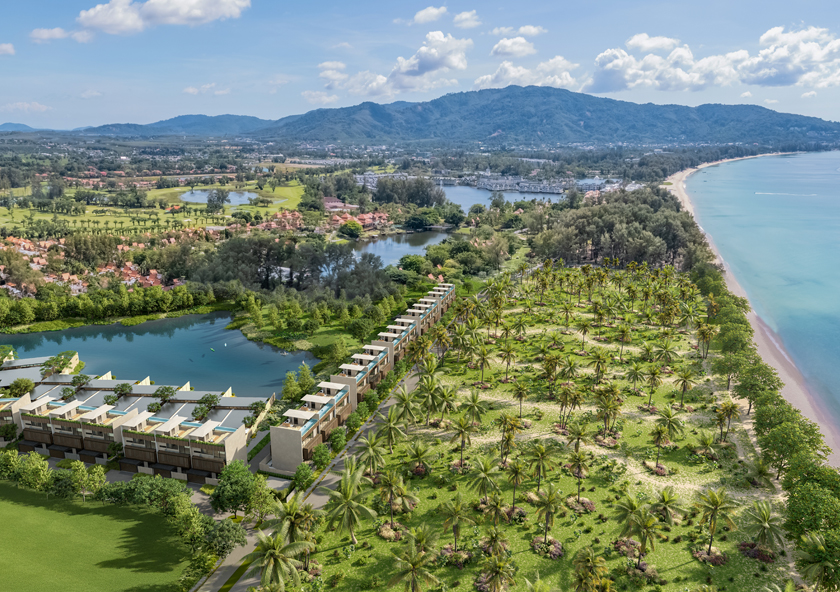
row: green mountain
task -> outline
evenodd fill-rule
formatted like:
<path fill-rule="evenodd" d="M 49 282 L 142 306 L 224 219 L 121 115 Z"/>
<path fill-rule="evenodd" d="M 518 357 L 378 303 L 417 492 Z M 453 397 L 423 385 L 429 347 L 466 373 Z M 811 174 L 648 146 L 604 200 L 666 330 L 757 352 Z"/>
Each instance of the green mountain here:
<path fill-rule="evenodd" d="M 228 115 L 215 116 L 187 115 L 150 124 L 112 124 L 70 132 L 79 134 L 145 137 L 179 135 L 206 137 L 234 136 L 293 142 L 302 141 L 375 144 L 393 142 L 523 144 L 608 144 L 725 143 L 840 142 L 840 124 L 811 117 L 776 112 L 759 106 L 710 104 L 693 107 L 674 105 L 638 104 L 552 88 L 511 86 L 506 88 L 449 94 L 428 102 L 380 104 L 369 102 L 346 108 L 319 109 L 273 121 L 246 116 Z"/>
<path fill-rule="evenodd" d="M 511 86 L 506 88 L 450 94 L 428 102 L 385 105 L 367 102 L 353 107 L 315 110 L 290 121 L 280 120 L 276 125 L 255 132 L 255 136 L 325 141 L 374 142 L 435 140 L 440 141 L 527 143 L 687 143 L 770 142 L 813 140 L 840 141 L 840 124 L 811 117 L 779 113 L 759 106 L 710 104 L 692 108 L 678 105 L 637 104 L 552 88 Z"/>

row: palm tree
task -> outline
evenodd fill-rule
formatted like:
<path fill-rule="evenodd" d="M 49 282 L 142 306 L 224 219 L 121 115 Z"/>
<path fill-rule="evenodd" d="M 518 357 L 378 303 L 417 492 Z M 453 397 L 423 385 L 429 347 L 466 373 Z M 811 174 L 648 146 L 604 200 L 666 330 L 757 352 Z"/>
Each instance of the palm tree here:
<path fill-rule="evenodd" d="M 562 303 L 559 308 L 559 312 L 563 315 L 565 320 L 564 324 L 564 328 L 568 330 L 570 318 L 574 312 L 574 306 L 570 303 Z"/>
<path fill-rule="evenodd" d="M 619 536 L 624 537 L 630 534 L 632 527 L 632 519 L 644 506 L 638 499 L 629 495 L 626 495 L 615 504 L 616 515 L 615 516 L 617 521 L 624 524 Z"/>
<path fill-rule="evenodd" d="M 573 561 L 576 579 L 576 592 L 594 592 L 600 589 L 601 580 L 608 572 L 606 561 L 602 556 L 596 555 L 594 550 L 590 547 L 585 547 L 578 551 Z"/>
<path fill-rule="evenodd" d="M 740 418 L 740 408 L 738 404 L 730 400 L 722 403 L 720 407 L 720 411 L 727 421 L 726 430 L 726 434 L 728 438 L 728 432 L 730 428 L 733 417 Z"/>
<path fill-rule="evenodd" d="M 438 392 L 438 398 L 437 405 L 438 409 L 441 413 L 441 424 L 443 421 L 446 414 L 456 411 L 458 407 L 458 400 L 457 387 L 451 386 L 441 386 Z"/>
<path fill-rule="evenodd" d="M 481 371 L 481 381 L 484 382 L 484 372 L 486 367 L 489 367 L 492 356 L 490 352 L 486 346 L 481 345 L 476 353 L 476 361 Z"/>
<path fill-rule="evenodd" d="M 668 366 L 676 358 L 680 356 L 670 340 L 665 340 L 665 341 L 655 346 L 656 355 L 656 359 L 665 362 Z"/>
<path fill-rule="evenodd" d="M 453 433 L 450 443 L 454 443 L 460 441 L 460 461 L 461 467 L 463 467 L 465 446 L 471 443 L 470 435 L 474 430 L 473 424 L 468 420 L 466 416 L 462 416 L 452 423 L 451 426 Z"/>
<path fill-rule="evenodd" d="M 590 361 L 588 365 L 593 368 L 595 380 L 595 385 L 599 384 L 604 374 L 607 370 L 609 363 L 610 357 L 606 351 L 602 348 L 599 348 L 590 354 Z"/>
<path fill-rule="evenodd" d="M 443 529 L 452 528 L 454 540 L 454 551 L 457 551 L 457 543 L 460 530 L 462 525 L 467 525 L 474 524 L 474 521 L 469 517 L 468 513 L 469 509 L 464 506 L 460 492 L 459 491 L 454 499 L 441 505 L 439 509 L 439 513 L 444 519 Z"/>
<path fill-rule="evenodd" d="M 369 492 L 361 486 L 363 467 L 351 472 L 345 471 L 336 490 L 322 488 L 323 492 L 329 496 L 329 500 L 326 506 L 326 513 L 330 527 L 337 525 L 340 533 L 348 532 L 354 545 L 358 543 L 355 532 L 361 524 L 363 518 L 376 519 L 376 512 L 365 505 Z"/>
<path fill-rule="evenodd" d="M 314 550 L 314 544 L 306 541 L 288 542 L 288 524 L 283 524 L 271 537 L 261 531 L 257 531 L 257 544 L 255 550 L 245 557 L 245 561 L 254 567 L 245 575 L 250 578 L 260 573 L 260 582 L 263 587 L 273 586 L 276 590 L 284 591 L 286 579 L 291 580 L 292 587 L 299 587 L 301 583 L 298 570 L 302 563 L 294 558 L 305 552 Z"/>
<path fill-rule="evenodd" d="M 586 335 L 590 332 L 592 324 L 589 320 L 585 319 L 581 319 L 575 324 L 576 328 L 580 333 L 582 337 L 582 342 L 581 349 L 584 350 L 585 346 L 585 339 Z"/>
<path fill-rule="evenodd" d="M 623 349 L 626 343 L 632 342 L 632 331 L 631 327 L 626 324 L 622 324 L 622 325 L 618 327 L 617 336 L 620 342 L 620 351 L 619 360 L 623 361 Z"/>
<path fill-rule="evenodd" d="M 673 486 L 667 486 L 660 492 L 656 501 L 651 505 L 651 509 L 660 514 L 669 526 L 673 526 L 677 516 L 685 512 L 685 510 L 680 503 L 680 498 L 675 492 Z"/>
<path fill-rule="evenodd" d="M 427 552 L 431 551 L 438 541 L 439 535 L 431 526 L 424 522 L 418 527 L 411 528 L 407 534 L 407 539 L 416 546 L 417 549 L 421 551 Z"/>
<path fill-rule="evenodd" d="M 402 429 L 406 423 L 399 417 L 398 410 L 392 405 L 388 410 L 387 417 L 380 412 L 378 413 L 381 423 L 377 436 L 383 439 L 388 444 L 390 453 L 393 454 L 394 450 L 393 448 L 395 444 L 406 437 L 406 433 Z"/>
<path fill-rule="evenodd" d="M 426 425 L 429 425 L 431 413 L 437 409 L 439 397 L 440 384 L 434 373 L 423 374 L 418 382 L 416 392 L 419 400 L 420 406 L 426 414 Z"/>
<path fill-rule="evenodd" d="M 441 582 L 427 569 L 427 565 L 436 558 L 436 554 L 423 551 L 419 551 L 412 542 L 407 550 L 392 550 L 395 560 L 394 567 L 396 572 L 387 584 L 388 589 L 404 582 L 404 589 L 408 592 L 422 592 L 424 585 L 438 586 Z"/>
<path fill-rule="evenodd" d="M 710 432 L 704 431 L 699 434 L 698 439 L 698 447 L 702 454 L 710 458 L 716 456 L 716 452 L 714 446 L 716 442 L 716 436 Z"/>
<path fill-rule="evenodd" d="M 553 483 L 549 482 L 544 492 L 541 493 L 535 503 L 538 518 L 544 521 L 544 543 L 547 543 L 549 529 L 554 526 L 554 517 L 561 507 L 562 501 L 562 492 L 558 491 Z"/>
<path fill-rule="evenodd" d="M 507 520 L 507 516 L 503 500 L 499 492 L 494 492 L 486 498 L 485 509 L 485 514 L 490 516 L 491 519 L 494 526 L 498 526 L 500 522 Z"/>
<path fill-rule="evenodd" d="M 508 343 L 502 345 L 500 349 L 500 359 L 506 364 L 506 368 L 505 381 L 507 382 L 511 363 L 514 363 L 517 357 L 516 350 L 512 344 Z"/>
<path fill-rule="evenodd" d="M 362 464 L 366 466 L 371 476 L 375 474 L 377 469 L 385 465 L 384 452 L 384 447 L 379 436 L 375 433 L 370 433 L 369 435 L 360 437 L 358 441 L 360 450 L 359 459 Z"/>
<path fill-rule="evenodd" d="M 428 471 L 428 462 L 431 451 L 429 445 L 428 445 L 422 441 L 414 441 L 407 446 L 407 453 L 408 461 L 412 463 L 412 470 L 422 466 L 425 475 Z"/>
<path fill-rule="evenodd" d="M 662 425 L 655 425 L 654 429 L 650 433 L 652 443 L 657 447 L 656 466 L 658 466 L 661 452 L 661 447 L 669 442 L 668 435 L 668 431 L 666 427 Z"/>
<path fill-rule="evenodd" d="M 643 365 L 637 362 L 633 362 L 625 374 L 625 379 L 633 381 L 633 389 L 635 392 L 636 388 L 637 382 L 643 380 L 645 376 L 645 370 Z"/>
<path fill-rule="evenodd" d="M 783 545 L 783 530 L 780 517 L 773 514 L 772 508 L 769 502 L 765 500 L 753 502 L 753 508 L 745 512 L 745 532 L 760 545 L 770 548 Z"/>
<path fill-rule="evenodd" d="M 658 366 L 652 366 L 647 369 L 646 374 L 647 383 L 650 388 L 650 392 L 648 406 L 650 406 L 652 401 L 652 397 L 657 388 L 662 384 L 662 380 L 661 376 L 662 372 Z"/>
<path fill-rule="evenodd" d="M 505 534 L 504 530 L 500 529 L 496 526 L 491 526 L 486 531 L 484 542 L 489 550 L 491 555 L 496 556 L 500 556 L 504 554 L 508 544 L 508 540 Z"/>
<path fill-rule="evenodd" d="M 275 518 L 265 523 L 268 528 L 274 528 L 286 526 L 290 542 L 304 540 L 305 534 L 310 531 L 318 519 L 323 515 L 323 511 L 315 508 L 311 503 L 304 503 L 304 492 L 299 492 L 284 502 L 277 502 L 273 511 Z"/>
<path fill-rule="evenodd" d="M 389 470 L 380 475 L 379 482 L 376 487 L 379 491 L 382 502 L 388 504 L 391 521 L 390 525 L 393 529 L 395 524 L 394 515 L 394 507 L 396 506 L 403 511 L 410 511 L 420 501 L 409 489 L 406 485 L 401 475 L 395 471 Z"/>
<path fill-rule="evenodd" d="M 511 507 L 515 510 L 516 494 L 516 488 L 524 482 L 526 475 L 526 466 L 520 459 L 516 459 L 510 463 L 507 468 L 508 482 L 513 485 L 512 503 Z"/>
<path fill-rule="evenodd" d="M 631 517 L 632 531 L 639 539 L 640 544 L 637 568 L 641 565 L 642 558 L 647 552 L 648 545 L 650 545 L 650 550 L 655 552 L 655 544 L 656 532 L 659 528 L 659 521 L 658 517 L 650 512 L 648 508 L 644 507 Z"/>
<path fill-rule="evenodd" d="M 481 500 L 487 496 L 489 491 L 498 491 L 499 487 L 496 482 L 495 477 L 498 467 L 493 460 L 488 457 L 479 457 L 476 461 L 473 477 L 469 484 L 469 488 L 477 490 Z"/>
<path fill-rule="evenodd" d="M 514 385 L 513 392 L 513 396 L 519 403 L 519 418 L 522 419 L 522 406 L 523 402 L 527 397 L 529 393 L 528 386 L 523 382 L 519 382 Z"/>
<path fill-rule="evenodd" d="M 487 582 L 490 592 L 501 592 L 515 583 L 515 577 L 516 569 L 511 560 L 505 556 L 490 556 L 485 560 L 480 572 L 487 576 Z"/>
<path fill-rule="evenodd" d="M 586 453 L 576 452 L 571 452 L 568 458 L 571 472 L 577 479 L 577 501 L 580 502 L 580 491 L 582 478 L 584 478 L 589 473 L 589 458 Z"/>
<path fill-rule="evenodd" d="M 657 425 L 664 427 L 667 433 L 669 440 L 675 441 L 677 437 L 681 437 L 684 432 L 684 422 L 679 418 L 677 413 L 669 406 L 668 406 L 658 412 L 658 418 L 656 421 Z"/>
<path fill-rule="evenodd" d="M 481 423 L 482 415 L 487 412 L 487 403 L 482 400 L 478 391 L 472 390 L 469 396 L 461 406 L 464 412 L 464 416 L 468 418 L 473 423 Z"/>
<path fill-rule="evenodd" d="M 394 406 L 397 410 L 398 417 L 408 425 L 412 425 L 417 423 L 420 417 L 417 400 L 413 391 L 409 391 L 402 385 L 393 396 L 395 401 Z"/>
<path fill-rule="evenodd" d="M 529 463 L 529 467 L 532 471 L 532 475 L 537 478 L 537 491 L 539 492 L 542 477 L 546 476 L 548 471 L 552 469 L 555 465 L 555 461 L 552 457 L 552 450 L 541 442 L 537 442 L 529 448 L 525 455 L 525 459 Z"/>
<path fill-rule="evenodd" d="M 533 583 L 526 578 L 525 580 L 528 592 L 560 592 L 560 590 L 551 586 L 549 582 L 540 578 L 539 573 L 536 573 L 536 578 Z"/>
<path fill-rule="evenodd" d="M 585 425 L 576 423 L 568 425 L 567 432 L 568 432 L 567 439 L 569 445 L 574 444 L 574 452 L 579 452 L 581 444 L 587 444 L 591 442 L 590 436 L 586 431 Z"/>
<path fill-rule="evenodd" d="M 816 591 L 823 590 L 836 590 L 840 575 L 837 571 L 833 559 L 833 554 L 827 550 L 823 535 L 812 532 L 801 536 L 802 540 L 798 547 L 796 555 L 796 566 L 803 578 L 814 584 Z"/>
<path fill-rule="evenodd" d="M 680 405 L 684 407 L 684 398 L 686 391 L 692 388 L 696 385 L 694 372 L 688 368 L 682 368 L 677 373 L 677 378 L 675 383 L 681 391 L 681 400 Z"/>
<path fill-rule="evenodd" d="M 694 504 L 701 513 L 700 523 L 709 522 L 710 541 L 707 553 L 711 554 L 712 545 L 717 526 L 719 519 L 732 529 L 736 529 L 736 525 L 732 519 L 732 515 L 737 505 L 729 496 L 724 487 L 716 490 L 709 489 L 700 495 L 699 500 Z"/>

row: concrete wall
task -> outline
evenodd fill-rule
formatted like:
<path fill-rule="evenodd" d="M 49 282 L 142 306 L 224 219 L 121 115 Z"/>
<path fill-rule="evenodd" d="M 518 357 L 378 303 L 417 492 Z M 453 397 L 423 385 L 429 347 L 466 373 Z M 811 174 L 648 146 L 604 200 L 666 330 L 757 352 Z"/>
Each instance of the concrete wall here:
<path fill-rule="evenodd" d="M 270 429 L 270 441 L 272 465 L 277 471 L 289 472 L 293 473 L 303 461 L 302 448 L 302 436 L 301 431 L 273 426 Z"/>

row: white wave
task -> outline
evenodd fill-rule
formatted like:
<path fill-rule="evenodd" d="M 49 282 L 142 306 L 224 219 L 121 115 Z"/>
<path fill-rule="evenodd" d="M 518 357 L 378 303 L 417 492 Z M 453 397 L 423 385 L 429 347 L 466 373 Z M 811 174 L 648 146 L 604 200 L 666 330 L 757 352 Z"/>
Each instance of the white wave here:
<path fill-rule="evenodd" d="M 755 192 L 755 195 L 769 195 L 790 196 L 794 196 L 809 197 L 816 196 L 819 194 L 802 194 L 780 193 L 771 193 L 759 192 Z"/>

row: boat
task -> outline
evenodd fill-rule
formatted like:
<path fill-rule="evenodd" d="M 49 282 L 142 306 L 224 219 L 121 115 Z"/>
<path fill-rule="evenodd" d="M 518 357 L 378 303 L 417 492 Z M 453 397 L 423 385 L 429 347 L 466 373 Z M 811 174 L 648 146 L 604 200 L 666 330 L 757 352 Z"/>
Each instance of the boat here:
<path fill-rule="evenodd" d="M 211 351 L 215 352 L 215 349 L 214 348 L 210 348 Z"/>

